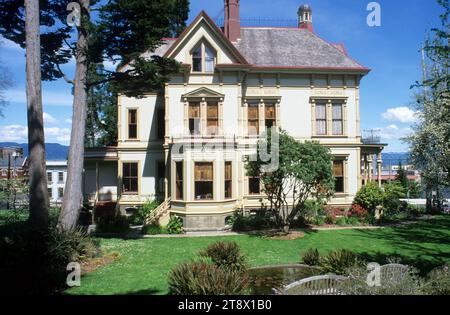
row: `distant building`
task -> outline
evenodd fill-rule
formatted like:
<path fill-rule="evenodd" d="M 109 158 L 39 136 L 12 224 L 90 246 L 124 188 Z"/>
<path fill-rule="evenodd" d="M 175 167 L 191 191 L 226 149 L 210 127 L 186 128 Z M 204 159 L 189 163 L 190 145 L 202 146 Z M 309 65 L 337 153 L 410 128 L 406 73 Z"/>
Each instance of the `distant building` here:
<path fill-rule="evenodd" d="M 51 203 L 61 203 L 64 195 L 64 191 L 67 178 L 67 161 L 63 160 L 57 161 L 46 161 L 47 177 L 47 185 L 48 189 L 49 199 Z"/>
<path fill-rule="evenodd" d="M 5 179 L 9 178 L 14 179 L 26 177 L 27 173 L 26 162 L 27 158 L 23 156 L 23 152 L 21 148 L 11 147 L 0 147 L 0 179 Z"/>

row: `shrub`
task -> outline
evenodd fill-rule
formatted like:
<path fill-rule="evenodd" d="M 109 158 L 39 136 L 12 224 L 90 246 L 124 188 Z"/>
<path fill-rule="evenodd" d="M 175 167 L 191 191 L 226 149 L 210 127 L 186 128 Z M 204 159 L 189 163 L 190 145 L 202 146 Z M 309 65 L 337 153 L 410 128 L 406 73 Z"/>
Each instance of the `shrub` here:
<path fill-rule="evenodd" d="M 314 266 L 320 265 L 319 264 L 320 260 L 320 256 L 319 251 L 315 248 L 310 248 L 305 252 L 303 253 L 301 257 L 301 261 L 307 265 Z"/>
<path fill-rule="evenodd" d="M 361 224 L 361 222 L 359 218 L 355 216 L 351 216 L 346 218 L 346 222 L 348 225 L 357 226 Z"/>
<path fill-rule="evenodd" d="M 325 218 L 323 216 L 319 216 L 317 217 L 313 220 L 313 224 L 317 226 L 321 226 L 325 224 Z"/>
<path fill-rule="evenodd" d="M 407 207 L 407 211 L 410 216 L 415 217 L 420 216 L 426 213 L 426 211 L 425 207 L 418 206 L 414 205 L 408 205 Z"/>
<path fill-rule="evenodd" d="M 264 229 L 271 228 L 276 226 L 272 213 L 268 211 L 260 210 L 254 214 L 252 214 L 247 216 L 242 213 L 244 212 L 235 212 L 232 217 L 227 222 L 232 225 L 232 229 L 235 231 L 240 231 L 259 230 Z"/>
<path fill-rule="evenodd" d="M 299 218 L 302 224 L 303 223 L 304 223 L 308 224 L 314 222 L 315 217 L 316 218 L 323 213 L 324 209 L 323 208 L 323 204 L 316 200 L 307 200 L 304 205 L 304 206 L 299 212 Z"/>
<path fill-rule="evenodd" d="M 156 199 L 147 202 L 137 209 L 137 210 L 130 218 L 130 224 L 136 225 L 140 225 L 145 223 L 144 222 L 149 215 L 161 204 L 161 201 L 160 201 Z"/>
<path fill-rule="evenodd" d="M 388 183 L 384 185 L 383 201 L 383 205 L 386 210 L 391 211 L 396 211 L 400 208 L 401 204 L 400 198 L 404 198 L 406 194 L 406 190 L 405 189 L 401 184 L 401 183 L 394 181 L 395 182 Z"/>
<path fill-rule="evenodd" d="M 358 204 L 353 204 L 350 211 L 350 215 L 354 217 L 356 217 L 360 219 L 365 219 L 369 214 L 367 210 L 360 205 Z"/>
<path fill-rule="evenodd" d="M 324 220 L 325 223 L 328 224 L 334 224 L 335 220 L 335 216 L 334 218 L 331 214 L 327 214 Z"/>
<path fill-rule="evenodd" d="M 209 264 L 205 262 L 191 262 L 184 263 L 172 269 L 169 274 L 168 278 L 169 294 L 174 295 L 240 295 L 247 293 L 249 280 L 246 274 L 237 270 L 220 268 L 213 264 Z"/>
<path fill-rule="evenodd" d="M 382 204 L 383 200 L 383 192 L 376 182 L 369 182 L 358 191 L 354 199 L 354 203 L 357 204 L 370 211 L 374 211 L 376 207 Z"/>
<path fill-rule="evenodd" d="M 42 230 L 36 230 L 26 222 L 9 222 L 0 229 L 0 250 L 2 258 L 7 257 L 7 259 L 0 259 L 0 277 L 2 281 L 1 293 L 4 289 L 8 294 L 51 294 L 56 293 L 65 287 L 67 272 L 66 267 L 69 262 L 81 262 L 99 254 L 98 243 L 80 230 L 61 232 L 52 226 Z"/>
<path fill-rule="evenodd" d="M 96 223 L 96 232 L 99 233 L 125 233 L 129 231 L 129 221 L 127 217 L 122 215 L 110 215 L 106 216 L 98 217 Z"/>
<path fill-rule="evenodd" d="M 341 217 L 336 220 L 336 225 L 340 226 L 344 226 L 348 225 L 348 222 L 346 217 Z"/>
<path fill-rule="evenodd" d="M 179 217 L 175 215 L 172 215 L 167 225 L 167 232 L 170 234 L 181 234 L 184 232 L 183 227 L 183 220 Z"/>
<path fill-rule="evenodd" d="M 450 295 L 450 273 L 449 269 L 446 265 L 445 267 L 440 267 L 435 269 L 428 274 L 424 284 L 421 289 L 421 293 L 429 295 Z"/>
<path fill-rule="evenodd" d="M 153 225 L 143 226 L 142 230 L 142 234 L 149 235 L 168 234 L 170 234 L 169 233 L 166 227 L 162 226 L 159 225 L 159 224 L 155 224 Z"/>
<path fill-rule="evenodd" d="M 332 273 L 340 275 L 345 275 L 348 268 L 356 266 L 361 263 L 357 255 L 350 251 L 343 249 L 331 251 L 325 256 L 321 257 L 320 261 L 320 265 L 324 270 L 324 271 L 328 273 Z"/>
<path fill-rule="evenodd" d="M 218 267 L 231 269 L 242 270 L 246 268 L 246 258 L 241 252 L 239 245 L 235 242 L 217 242 L 208 246 L 206 249 L 199 252 L 199 256 L 204 257 L 210 258 L 213 263 Z"/>

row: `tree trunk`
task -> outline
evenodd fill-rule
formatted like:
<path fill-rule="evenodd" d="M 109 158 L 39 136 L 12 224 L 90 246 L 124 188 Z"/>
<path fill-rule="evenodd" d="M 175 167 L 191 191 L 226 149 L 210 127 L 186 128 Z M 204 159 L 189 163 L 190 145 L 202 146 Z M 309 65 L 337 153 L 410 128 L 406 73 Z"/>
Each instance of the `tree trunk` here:
<path fill-rule="evenodd" d="M 81 25 L 78 29 L 77 54 L 76 57 L 76 69 L 74 81 L 74 88 L 73 111 L 72 125 L 70 145 L 68 161 L 68 172 L 66 185 L 62 208 L 57 227 L 61 230 L 70 230 L 76 227 L 83 201 L 82 184 L 83 174 L 84 150 L 85 132 L 87 113 L 87 95 L 86 84 L 88 64 L 86 53 L 88 49 L 88 36 L 86 24 L 86 19 L 89 20 L 89 12 L 90 0 L 80 0 L 82 18 L 81 19 Z"/>
<path fill-rule="evenodd" d="M 41 70 L 40 65 L 41 61 L 40 50 L 39 0 L 25 0 L 25 4 L 26 18 L 25 22 L 26 38 L 26 69 L 27 85 L 26 89 L 27 95 L 28 144 L 29 152 L 28 156 L 29 164 L 29 183 L 30 187 L 29 200 L 30 213 L 29 222 L 34 226 L 39 228 L 48 226 L 49 213 L 48 209 L 49 205 L 45 159 L 45 144 L 41 88 Z"/>

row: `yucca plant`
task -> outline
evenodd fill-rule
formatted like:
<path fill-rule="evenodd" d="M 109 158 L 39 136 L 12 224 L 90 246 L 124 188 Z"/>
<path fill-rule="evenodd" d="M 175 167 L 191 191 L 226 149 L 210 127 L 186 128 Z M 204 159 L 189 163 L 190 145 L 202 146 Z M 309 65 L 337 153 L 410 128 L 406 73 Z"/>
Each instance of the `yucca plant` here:
<path fill-rule="evenodd" d="M 202 257 L 210 258 L 213 263 L 218 267 L 236 270 L 244 270 L 246 267 L 246 257 L 243 255 L 239 246 L 236 242 L 217 242 L 210 245 L 205 249 L 199 252 L 199 256 Z"/>
<path fill-rule="evenodd" d="M 319 251 L 315 248 L 309 248 L 308 250 L 301 255 L 301 260 L 304 264 L 312 266 L 316 266 L 319 265 L 320 260 L 320 256 Z"/>
<path fill-rule="evenodd" d="M 172 269 L 169 274 L 168 280 L 169 290 L 169 294 L 174 295 L 239 295 L 247 293 L 249 281 L 248 276 L 242 272 L 237 270 L 221 268 L 205 261 L 192 261 L 194 262 L 184 263 Z"/>
<path fill-rule="evenodd" d="M 345 275 L 347 270 L 352 267 L 357 266 L 361 264 L 359 257 L 354 253 L 348 250 L 342 249 L 331 251 L 325 256 L 321 257 L 320 261 L 320 265 L 326 273 L 333 273 L 339 275 Z"/>

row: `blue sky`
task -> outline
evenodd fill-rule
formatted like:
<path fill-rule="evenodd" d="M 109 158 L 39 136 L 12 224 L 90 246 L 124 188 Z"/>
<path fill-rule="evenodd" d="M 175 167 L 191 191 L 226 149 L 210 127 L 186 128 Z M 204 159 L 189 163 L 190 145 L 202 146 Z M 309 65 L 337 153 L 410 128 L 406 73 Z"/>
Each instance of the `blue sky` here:
<path fill-rule="evenodd" d="M 420 50 L 427 32 L 433 27 L 440 26 L 438 17 L 441 12 L 439 5 L 433 0 L 383 0 L 377 1 L 381 6 L 381 27 L 369 27 L 366 22 L 368 0 L 241 0 L 241 19 L 260 18 L 282 20 L 297 20 L 297 10 L 300 4 L 309 3 L 313 9 L 313 20 L 315 32 L 320 36 L 333 43 L 344 43 L 350 55 L 359 62 L 372 69 L 371 73 L 362 80 L 361 87 L 361 117 L 362 129 L 380 129 L 383 140 L 389 144 L 387 152 L 405 151 L 407 147 L 398 139 L 407 134 L 414 119 L 413 112 L 408 107 L 412 100 L 412 92 L 409 87 L 421 77 L 420 66 Z M 0 141 L 9 141 L 26 142 L 25 63 L 24 51 L 11 42 L 4 40 L 0 50 L 0 59 L 8 69 L 15 84 L 5 93 L 10 102 L 4 110 L 4 117 L 0 119 Z M 69 85 L 62 80 L 43 83 L 43 100 L 45 116 L 46 141 L 69 144 L 72 110 L 72 98 Z M 212 18 L 222 17 L 223 0 L 191 0 L 190 22 L 201 10 L 205 10 Z M 69 75 L 73 74 L 74 63 L 70 63 L 63 68 Z"/>

